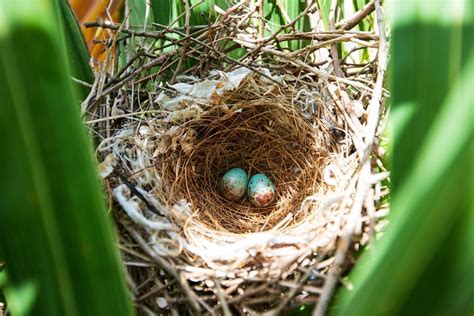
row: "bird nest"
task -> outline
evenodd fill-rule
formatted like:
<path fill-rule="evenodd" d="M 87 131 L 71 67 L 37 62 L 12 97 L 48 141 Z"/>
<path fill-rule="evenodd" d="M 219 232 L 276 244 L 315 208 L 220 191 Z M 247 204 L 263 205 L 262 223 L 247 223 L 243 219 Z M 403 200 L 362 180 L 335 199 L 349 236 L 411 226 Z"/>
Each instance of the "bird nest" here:
<path fill-rule="evenodd" d="M 234 62 L 208 43 L 196 40 L 204 49 L 199 54 L 200 63 L 185 74 L 179 72 L 184 56 L 196 53 L 186 38 L 175 42 L 176 51 L 154 55 L 139 49 L 132 62 L 113 72 L 103 70 L 98 75 L 91 93 L 83 105 L 91 129 L 98 137 L 97 155 L 100 161 L 100 172 L 108 189 L 110 205 L 118 226 L 120 247 L 127 272 L 127 280 L 136 305 L 141 311 L 160 313 L 192 311 L 213 313 L 280 312 L 286 308 L 328 299 L 336 282 L 354 263 L 354 251 L 366 244 L 385 224 L 387 190 L 385 180 L 388 175 L 383 164 L 379 133 L 384 112 L 380 108 L 384 91 L 382 86 L 386 60 L 386 51 L 378 50 L 379 36 L 372 33 L 342 31 L 335 33 L 293 34 L 293 39 L 319 38 L 319 47 L 350 41 L 379 53 L 379 59 L 367 63 L 353 75 L 349 66 L 324 67 L 311 61 L 311 49 L 306 48 L 295 54 L 276 49 L 279 37 L 275 35 L 260 47 L 247 40 L 244 44 L 231 28 L 226 28 L 228 38 L 253 52 L 241 62 Z M 219 188 L 219 178 L 232 167 L 242 167 L 248 174 L 263 173 L 275 184 L 276 196 L 271 204 L 265 207 L 255 207 L 245 198 L 235 201 L 225 199 Z M 130 36 L 164 38 L 169 30 L 158 32 L 139 32 L 112 25 L 100 25 Z M 239 27 L 233 14 L 226 14 L 214 27 L 233 25 Z M 178 64 L 173 74 L 165 80 L 166 64 Z M 109 46 L 116 45 L 116 37 Z M 331 73 L 340 71 L 344 76 Z"/>
<path fill-rule="evenodd" d="M 297 93 L 293 88 L 279 87 L 249 75 L 235 90 L 226 92 L 214 102 L 202 105 L 204 109 L 197 112 L 198 116 L 182 123 L 178 122 L 168 123 L 166 129 L 147 154 L 152 156 L 155 151 L 153 179 L 159 177 L 163 183 L 159 190 L 153 190 L 169 208 L 174 204 L 184 201 L 189 204 L 192 211 L 192 220 L 203 224 L 210 230 L 242 234 L 259 232 L 271 229 L 286 219 L 287 225 L 291 222 L 298 222 L 304 218 L 307 210 L 296 210 L 294 205 L 300 205 L 307 196 L 312 195 L 321 184 L 320 168 L 327 153 L 320 148 L 325 148 L 324 140 L 317 137 L 311 121 L 303 117 L 298 109 L 291 106 Z M 247 199 L 232 201 L 225 198 L 219 188 L 219 178 L 232 167 L 241 167 L 250 175 L 257 172 L 265 174 L 275 183 L 277 195 L 273 204 L 266 207 L 255 208 Z"/>

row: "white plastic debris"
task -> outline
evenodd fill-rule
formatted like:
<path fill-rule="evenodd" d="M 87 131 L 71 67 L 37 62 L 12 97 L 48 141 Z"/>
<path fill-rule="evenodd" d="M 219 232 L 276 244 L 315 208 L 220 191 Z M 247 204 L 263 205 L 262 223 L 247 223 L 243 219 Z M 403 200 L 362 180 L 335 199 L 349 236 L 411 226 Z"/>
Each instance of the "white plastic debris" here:
<path fill-rule="evenodd" d="M 166 110 L 173 111 L 184 110 L 183 106 L 186 101 L 201 102 L 206 102 L 216 94 L 221 95 L 226 91 L 230 91 L 238 88 L 241 83 L 251 72 L 251 70 L 247 68 L 241 67 L 229 72 L 212 71 L 210 76 L 219 76 L 219 79 L 206 79 L 199 82 L 197 77 L 195 83 L 178 83 L 168 86 L 175 90 L 177 94 L 175 97 L 170 97 L 166 92 L 161 92 L 154 101 L 163 106 Z M 176 115 L 180 117 L 184 114 L 182 113 Z M 175 114 L 171 114 L 170 115 L 175 116 Z"/>

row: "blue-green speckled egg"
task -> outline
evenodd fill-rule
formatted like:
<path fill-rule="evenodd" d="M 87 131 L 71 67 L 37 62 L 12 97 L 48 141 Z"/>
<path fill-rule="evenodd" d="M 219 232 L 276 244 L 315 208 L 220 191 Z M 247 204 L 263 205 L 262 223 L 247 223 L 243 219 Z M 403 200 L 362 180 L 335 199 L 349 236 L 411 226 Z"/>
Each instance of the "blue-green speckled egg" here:
<path fill-rule="evenodd" d="M 234 201 L 238 200 L 244 196 L 247 186 L 248 180 L 247 173 L 241 168 L 232 168 L 225 173 L 220 180 L 220 189 L 224 197 L 229 200 Z"/>
<path fill-rule="evenodd" d="M 269 178 L 262 174 L 258 173 L 251 177 L 248 184 L 247 192 L 250 202 L 255 206 L 260 207 L 264 207 L 269 205 L 273 200 L 275 196 L 275 186 Z"/>

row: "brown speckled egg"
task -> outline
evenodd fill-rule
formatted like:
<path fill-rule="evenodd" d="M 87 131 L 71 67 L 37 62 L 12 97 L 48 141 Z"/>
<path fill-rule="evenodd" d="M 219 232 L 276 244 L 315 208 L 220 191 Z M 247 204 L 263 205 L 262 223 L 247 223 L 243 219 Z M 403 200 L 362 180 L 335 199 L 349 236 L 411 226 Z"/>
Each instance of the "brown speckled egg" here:
<path fill-rule="evenodd" d="M 232 201 L 236 201 L 242 198 L 245 193 L 247 186 L 248 179 L 247 174 L 242 168 L 232 168 L 225 173 L 220 180 L 220 184 L 219 184 L 221 192 L 225 198 Z"/>
<path fill-rule="evenodd" d="M 275 188 L 273 184 L 269 178 L 262 174 L 258 173 L 251 177 L 249 181 L 247 191 L 249 199 L 252 204 L 257 207 L 264 207 L 269 205 L 273 200 L 275 196 Z"/>

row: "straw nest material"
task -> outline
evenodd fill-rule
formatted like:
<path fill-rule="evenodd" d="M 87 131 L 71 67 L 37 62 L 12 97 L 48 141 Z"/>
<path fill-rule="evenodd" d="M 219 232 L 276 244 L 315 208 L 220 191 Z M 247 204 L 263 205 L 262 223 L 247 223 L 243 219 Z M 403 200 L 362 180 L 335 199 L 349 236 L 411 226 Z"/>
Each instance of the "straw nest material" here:
<path fill-rule="evenodd" d="M 291 88 L 281 88 L 249 76 L 235 91 L 226 92 L 218 101 L 208 105 L 198 116 L 182 124 L 170 124 L 170 128 L 159 141 L 158 146 L 159 155 L 156 157 L 154 177 L 160 176 L 163 187 L 154 191 L 169 207 L 181 200 L 186 200 L 192 207 L 194 220 L 204 223 L 208 229 L 222 232 L 245 233 L 269 230 L 289 216 L 297 222 L 305 217 L 306 210 L 296 210 L 294 205 L 301 205 L 305 197 L 313 194 L 322 183 L 320 173 L 327 152 L 320 150 L 326 146 L 333 147 L 316 136 L 312 123 L 303 117 L 293 105 L 296 92 Z M 256 208 L 245 199 L 234 202 L 224 198 L 219 188 L 219 178 L 232 167 L 241 167 L 251 175 L 258 172 L 266 175 L 275 183 L 277 195 L 273 204 L 263 208 Z"/>
<path fill-rule="evenodd" d="M 127 270 L 127 278 L 136 306 L 144 312 L 164 313 L 191 310 L 195 313 L 238 313 L 270 311 L 276 313 L 292 306 L 325 300 L 342 273 L 353 264 L 352 250 L 366 244 L 385 223 L 382 219 L 388 212 L 383 198 L 388 192 L 383 181 L 389 176 L 383 165 L 379 134 L 384 113 L 380 106 L 384 92 L 382 87 L 387 53 L 380 48 L 378 58 L 352 72 L 350 64 L 336 65 L 343 76 L 335 74 L 336 69 L 316 65 L 309 56 L 311 49 L 305 49 L 294 55 L 275 49 L 276 35 L 259 49 L 248 40 L 243 44 L 235 32 L 227 37 L 254 52 L 243 62 L 233 63 L 221 53 L 204 46 L 201 63 L 186 74 L 175 73 L 169 82 L 152 81 L 164 73 L 167 64 L 180 63 L 185 53 L 196 54 L 187 42 L 177 42 L 176 52 L 154 55 L 140 51 L 135 57 L 138 67 L 131 63 L 111 75 L 104 71 L 98 76 L 90 96 L 83 104 L 90 128 L 100 139 L 97 152 L 100 162 L 100 172 L 108 188 L 111 206 L 119 228 L 120 247 Z M 231 201 L 224 198 L 218 187 L 219 179 L 231 167 L 241 167 L 250 175 L 261 172 L 274 182 L 277 193 L 273 203 L 263 208 L 255 208 L 246 199 Z M 342 31 L 337 33 L 294 34 L 295 38 L 327 37 L 329 44 L 351 40 L 376 52 L 380 37 L 372 33 Z M 237 25 L 233 15 L 227 15 L 212 27 Z M 164 32 L 144 34 L 124 29 L 126 35 L 163 37 Z M 149 72 L 156 66 L 162 67 L 156 72 Z M 204 62 L 210 70 L 202 72 Z"/>

